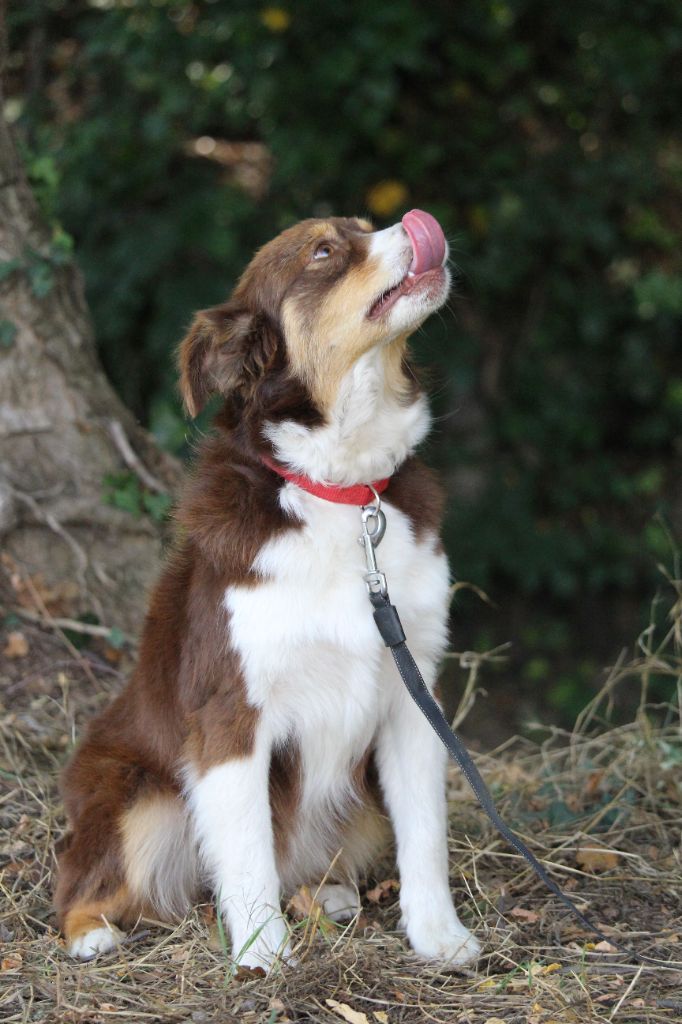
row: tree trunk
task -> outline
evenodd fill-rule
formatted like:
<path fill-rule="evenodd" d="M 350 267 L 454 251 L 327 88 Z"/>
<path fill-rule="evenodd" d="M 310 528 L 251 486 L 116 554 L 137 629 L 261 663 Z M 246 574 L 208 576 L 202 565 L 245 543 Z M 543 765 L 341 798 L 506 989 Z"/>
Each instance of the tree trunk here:
<path fill-rule="evenodd" d="M 181 473 L 177 462 L 161 452 L 120 401 L 103 374 L 95 352 L 92 323 L 85 303 L 82 276 L 71 262 L 60 259 L 60 250 L 39 212 L 2 114 L 3 100 L 0 89 L 0 542 L 5 570 L 27 580 L 38 602 L 52 598 L 61 615 L 93 613 L 104 623 L 134 633 L 139 627 L 149 585 L 158 570 L 165 528 L 149 515 L 112 506 L 106 499 L 106 478 L 127 473 L 122 479 L 142 507 L 144 496 L 175 490 Z M 0 71 L 6 49 L 4 2 L 0 0 Z"/>

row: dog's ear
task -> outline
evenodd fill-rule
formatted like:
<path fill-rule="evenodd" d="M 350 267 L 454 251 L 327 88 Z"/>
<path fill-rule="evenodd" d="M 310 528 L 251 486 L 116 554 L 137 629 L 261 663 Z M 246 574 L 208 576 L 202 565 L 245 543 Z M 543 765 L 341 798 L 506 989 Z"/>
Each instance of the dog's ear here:
<path fill-rule="evenodd" d="M 263 313 L 254 313 L 228 303 L 197 313 L 190 329 L 179 348 L 180 390 L 189 416 L 196 417 L 214 392 L 226 396 L 237 392 L 248 393 L 275 363 L 280 349 L 281 336 L 277 326 Z"/>

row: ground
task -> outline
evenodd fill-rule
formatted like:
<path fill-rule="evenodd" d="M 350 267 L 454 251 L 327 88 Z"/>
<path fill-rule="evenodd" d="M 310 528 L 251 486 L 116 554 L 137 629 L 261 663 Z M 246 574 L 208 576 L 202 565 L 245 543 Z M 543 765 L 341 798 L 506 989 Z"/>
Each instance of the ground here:
<path fill-rule="evenodd" d="M 241 1022 L 245 1024 L 466 1022 L 470 1024 L 541 1024 L 679 1021 L 682 1017 L 682 721 L 678 704 L 646 707 L 646 688 L 652 672 L 680 685 L 680 601 L 665 637 L 646 636 L 633 660 L 623 659 L 570 735 L 550 728 L 539 743 L 517 739 L 477 760 L 507 821 L 523 835 L 557 881 L 607 934 L 658 963 L 638 963 L 604 945 L 576 922 L 489 826 L 455 768 L 450 775 L 451 824 L 450 841 L 451 883 L 462 917 L 484 943 L 484 955 L 473 968 L 449 973 L 415 960 L 398 930 L 397 884 L 389 856 L 363 888 L 363 914 L 344 927 L 322 917 L 311 893 L 300 891 L 290 911 L 300 962 L 266 978 L 254 972 L 234 972 L 211 905 L 201 906 L 174 928 L 143 920 L 121 948 L 86 965 L 68 959 L 56 931 L 51 901 L 55 845 L 65 824 L 57 786 L 59 771 L 88 717 L 109 700 L 128 671 L 133 655 L 116 632 L 108 637 L 59 628 L 58 601 L 6 571 L 0 613 L 0 737 L 1 804 L 0 1015 L 3 1021 L 96 1024 L 107 1022 Z M 618 686 L 640 687 L 644 700 L 635 721 L 615 728 L 604 719 L 611 692 Z"/>

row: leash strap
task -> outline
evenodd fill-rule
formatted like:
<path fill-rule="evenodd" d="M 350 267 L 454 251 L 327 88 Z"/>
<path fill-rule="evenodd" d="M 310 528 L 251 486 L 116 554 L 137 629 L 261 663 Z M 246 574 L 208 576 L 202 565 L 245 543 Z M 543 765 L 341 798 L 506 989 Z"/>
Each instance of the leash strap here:
<path fill-rule="evenodd" d="M 453 759 L 463 772 L 481 807 L 502 837 L 525 859 L 548 889 L 562 902 L 580 923 L 598 937 L 639 962 L 653 962 L 608 937 L 585 916 L 550 876 L 536 857 L 500 816 L 490 792 L 461 738 L 451 728 L 427 687 L 419 669 L 407 646 L 404 632 L 395 606 L 391 604 L 385 582 L 383 588 L 373 590 L 368 580 L 369 597 L 374 609 L 374 620 L 385 644 L 390 650 L 405 686 L 419 709 L 425 716 Z"/>

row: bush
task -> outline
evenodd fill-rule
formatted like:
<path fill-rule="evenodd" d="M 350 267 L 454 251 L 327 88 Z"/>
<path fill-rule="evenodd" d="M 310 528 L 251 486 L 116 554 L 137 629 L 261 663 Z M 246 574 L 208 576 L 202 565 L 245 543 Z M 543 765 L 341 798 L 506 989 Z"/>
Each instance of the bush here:
<path fill-rule="evenodd" d="M 500 593 L 507 587 L 539 600 L 576 601 L 582 593 L 639 592 L 665 548 L 664 533 L 651 523 L 654 511 L 680 516 L 679 484 L 675 480 L 682 412 L 680 353 L 682 146 L 679 142 L 681 7 L 675 0 L 578 0 L 563 6 L 544 0 L 441 0 L 421 5 L 409 0 L 259 7 L 243 0 L 28 1 L 14 14 L 13 101 L 43 204 L 73 237 L 86 278 L 104 364 L 123 396 L 169 448 L 182 449 L 185 435 L 174 387 L 173 347 L 194 308 L 223 299 L 254 247 L 300 216 L 370 212 L 378 224 L 393 221 L 410 205 L 425 207 L 442 219 L 461 273 L 453 314 L 431 324 L 415 346 L 434 367 L 437 427 L 427 454 L 449 474 L 452 498 L 447 541 L 457 574 Z"/>

